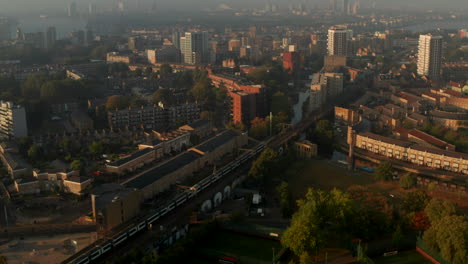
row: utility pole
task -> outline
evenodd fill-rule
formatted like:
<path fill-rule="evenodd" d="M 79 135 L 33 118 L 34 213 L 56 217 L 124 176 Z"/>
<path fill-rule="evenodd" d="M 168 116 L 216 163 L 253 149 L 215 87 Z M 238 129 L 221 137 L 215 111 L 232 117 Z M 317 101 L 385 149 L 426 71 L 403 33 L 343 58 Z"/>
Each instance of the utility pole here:
<path fill-rule="evenodd" d="M 275 264 L 275 248 L 272 248 L 273 257 L 272 258 L 272 264 Z"/>
<path fill-rule="evenodd" d="M 270 138 L 272 135 L 272 112 L 270 112 Z"/>

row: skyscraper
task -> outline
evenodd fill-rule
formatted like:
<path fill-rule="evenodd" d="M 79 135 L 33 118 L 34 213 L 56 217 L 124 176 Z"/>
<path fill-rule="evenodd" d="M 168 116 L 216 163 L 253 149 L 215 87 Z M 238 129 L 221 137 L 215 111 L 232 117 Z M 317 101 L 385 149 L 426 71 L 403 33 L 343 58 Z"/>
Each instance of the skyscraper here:
<path fill-rule="evenodd" d="M 89 3 L 88 8 L 88 14 L 91 15 L 95 15 L 96 13 L 96 4 L 92 3 Z"/>
<path fill-rule="evenodd" d="M 341 13 L 344 14 L 348 14 L 349 12 L 348 13 L 349 7 L 349 1 L 347 0 L 342 0 L 341 5 Z"/>
<path fill-rule="evenodd" d="M 50 27 L 47 29 L 46 36 L 46 47 L 47 49 L 51 49 L 54 48 L 56 40 L 56 28 L 54 27 Z"/>
<path fill-rule="evenodd" d="M 71 2 L 68 8 L 68 16 L 70 17 L 74 17 L 78 16 L 78 12 L 76 3 L 75 2 Z"/>
<path fill-rule="evenodd" d="M 337 0 L 330 0 L 329 5 L 329 9 L 332 11 L 336 11 L 337 5 Z"/>
<path fill-rule="evenodd" d="M 180 37 L 180 42 L 181 50 L 184 61 L 184 63 L 189 64 L 198 64 L 205 63 L 209 60 L 208 41 L 208 32 L 204 31 L 205 32 L 186 32 L 184 37 Z"/>
<path fill-rule="evenodd" d="M 176 47 L 177 49 L 181 49 L 180 41 L 181 35 L 182 34 L 178 31 L 174 31 L 172 35 L 172 42 L 175 48 Z"/>
<path fill-rule="evenodd" d="M 0 41 L 9 40 L 10 40 L 11 36 L 11 31 L 10 29 L 11 25 L 8 19 L 4 18 L 0 18 Z"/>
<path fill-rule="evenodd" d="M 345 28 L 341 28 L 333 27 L 328 30 L 328 45 L 327 43 L 328 51 L 328 55 L 344 56 L 348 56 L 350 54 L 349 49 L 350 49 L 350 45 L 349 43 L 352 37 L 353 31 Z"/>
<path fill-rule="evenodd" d="M 420 35 L 419 42 L 418 60 L 417 67 L 417 73 L 420 75 L 424 75 L 428 76 L 431 80 L 439 80 L 441 73 L 442 47 L 442 36 L 434 36 L 430 34 L 426 35 Z"/>

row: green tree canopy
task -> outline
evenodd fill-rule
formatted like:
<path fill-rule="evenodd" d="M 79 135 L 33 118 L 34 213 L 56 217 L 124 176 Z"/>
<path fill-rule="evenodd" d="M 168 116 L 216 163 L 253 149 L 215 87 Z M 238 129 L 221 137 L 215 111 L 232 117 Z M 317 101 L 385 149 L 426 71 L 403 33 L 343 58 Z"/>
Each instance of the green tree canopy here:
<path fill-rule="evenodd" d="M 73 160 L 70 166 L 71 169 L 77 171 L 82 171 L 84 167 L 84 165 L 82 161 L 80 160 Z"/>
<path fill-rule="evenodd" d="M 259 180 L 263 180 L 275 172 L 276 164 L 278 160 L 278 153 L 272 149 L 267 147 L 253 163 L 249 171 L 248 175 L 253 178 Z"/>
<path fill-rule="evenodd" d="M 121 110 L 127 108 L 130 104 L 130 99 L 126 96 L 115 95 L 109 97 L 106 104 L 106 108 L 109 110 Z"/>
<path fill-rule="evenodd" d="M 387 161 L 380 163 L 375 172 L 374 171 L 374 176 L 377 180 L 388 181 L 392 180 L 392 176 L 394 172 L 392 163 L 390 161 Z"/>
<path fill-rule="evenodd" d="M 301 256 L 304 252 L 314 252 L 324 246 L 328 231 L 339 229 L 345 225 L 346 219 L 349 215 L 352 209 L 352 202 L 348 195 L 339 190 L 335 189 L 331 191 L 316 190 L 311 188 L 308 191 L 304 200 L 298 200 L 298 211 L 293 215 L 290 227 L 284 233 L 281 242 L 284 246 L 291 249 L 297 256 Z"/>
<path fill-rule="evenodd" d="M 168 64 L 162 64 L 160 67 L 159 72 L 162 77 L 168 76 L 169 75 L 173 73 L 173 71 L 172 67 Z"/>
<path fill-rule="evenodd" d="M 458 264 L 464 264 L 468 258 L 468 221 L 465 216 L 451 215 L 444 217 L 431 226 L 424 234 L 423 239 L 427 246 L 432 250 L 440 253 L 445 260 Z"/>
<path fill-rule="evenodd" d="M 334 133 L 333 129 L 332 124 L 330 121 L 326 120 L 319 120 L 316 125 L 314 132 L 314 141 L 319 143 L 319 150 L 324 152 L 327 153 L 331 151 L 332 151 L 333 144 L 334 140 Z"/>
<path fill-rule="evenodd" d="M 91 153 L 92 154 L 96 156 L 101 155 L 104 153 L 104 144 L 101 142 L 97 141 L 93 141 L 89 146 L 89 150 Z"/>
<path fill-rule="evenodd" d="M 153 95 L 153 103 L 157 104 L 157 103 L 161 102 L 165 105 L 171 105 L 173 102 L 173 94 L 170 89 L 163 88 L 159 88 Z"/>
<path fill-rule="evenodd" d="M 256 139 L 263 139 L 269 135 L 269 122 L 265 119 L 257 117 L 253 120 L 252 120 L 250 129 L 249 134 L 252 137 Z"/>
<path fill-rule="evenodd" d="M 435 223 L 446 216 L 452 215 L 456 213 L 456 205 L 448 200 L 436 198 L 432 198 L 426 206 L 424 210 L 430 221 L 433 225 Z"/>
<path fill-rule="evenodd" d="M 429 201 L 430 197 L 424 190 L 415 190 L 406 194 L 402 201 L 401 208 L 407 212 L 416 212 L 424 210 Z"/>
<path fill-rule="evenodd" d="M 415 186 L 416 186 L 417 180 L 415 176 L 411 173 L 405 173 L 400 179 L 400 186 L 404 189 L 409 189 Z"/>
<path fill-rule="evenodd" d="M 287 182 L 283 181 L 276 188 L 276 192 L 277 192 L 280 203 L 280 207 L 282 212 L 283 217 L 287 218 L 291 216 L 292 210 L 291 201 L 292 199 L 289 187 L 289 185 Z"/>
<path fill-rule="evenodd" d="M 36 161 L 42 157 L 42 149 L 38 146 L 34 144 L 28 150 L 27 155 L 28 153 L 28 158 L 32 161 Z"/>
<path fill-rule="evenodd" d="M 389 232 L 391 228 L 394 218 L 393 214 L 394 210 L 393 204 L 389 200 L 389 198 L 381 193 L 364 186 L 358 185 L 353 185 L 348 188 L 349 197 L 354 201 L 353 215 L 350 219 L 350 229 L 352 236 L 367 239 L 371 239 Z"/>

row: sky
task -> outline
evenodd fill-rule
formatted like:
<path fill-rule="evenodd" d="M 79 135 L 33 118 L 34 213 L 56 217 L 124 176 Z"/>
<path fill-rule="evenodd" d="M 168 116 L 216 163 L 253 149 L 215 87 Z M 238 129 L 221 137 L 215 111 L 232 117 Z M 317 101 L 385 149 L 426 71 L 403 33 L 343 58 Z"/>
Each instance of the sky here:
<path fill-rule="evenodd" d="M 55 12 L 64 11 L 72 0 L 0 0 L 0 13 L 15 13 L 19 12 L 26 13 L 47 13 L 51 11 Z M 172 9 L 189 10 L 194 8 L 198 9 L 214 7 L 225 2 L 236 8 L 246 6 L 250 7 L 257 6 L 264 6 L 267 0 L 156 0 L 158 5 L 162 9 Z M 411 8 L 420 7 L 424 9 L 439 8 L 468 8 L 468 0 L 375 0 L 377 3 L 377 7 L 406 8 Z M 103 7 L 108 6 L 121 0 L 74 0 L 80 9 L 85 10 L 91 2 Z M 280 5 L 286 6 L 292 3 L 299 3 L 304 2 L 311 5 L 318 4 L 323 5 L 328 4 L 328 0 L 269 0 Z M 139 1 L 141 6 L 150 5 L 155 0 L 122 0 L 134 5 Z M 361 0 L 362 4 L 368 3 L 374 0 Z"/>

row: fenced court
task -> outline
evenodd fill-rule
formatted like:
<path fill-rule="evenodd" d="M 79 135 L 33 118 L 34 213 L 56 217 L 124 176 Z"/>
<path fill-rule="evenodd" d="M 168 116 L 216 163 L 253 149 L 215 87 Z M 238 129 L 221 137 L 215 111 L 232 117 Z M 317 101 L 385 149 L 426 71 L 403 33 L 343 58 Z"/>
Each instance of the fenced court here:
<path fill-rule="evenodd" d="M 223 230 L 220 230 L 201 246 L 199 252 L 201 256 L 195 263 L 203 264 L 206 263 L 217 263 L 216 260 L 224 256 L 232 257 L 238 259 L 241 264 L 266 264 L 272 263 L 272 260 L 274 252 L 278 253 L 281 249 L 281 245 L 278 241 L 268 240 Z"/>
<path fill-rule="evenodd" d="M 432 262 L 425 258 L 421 255 L 415 250 L 410 250 L 412 251 L 408 251 L 400 252 L 393 256 L 373 258 L 374 263 L 377 264 L 432 264 Z"/>

